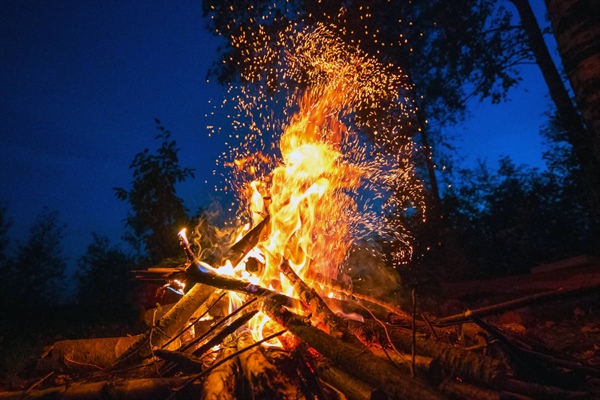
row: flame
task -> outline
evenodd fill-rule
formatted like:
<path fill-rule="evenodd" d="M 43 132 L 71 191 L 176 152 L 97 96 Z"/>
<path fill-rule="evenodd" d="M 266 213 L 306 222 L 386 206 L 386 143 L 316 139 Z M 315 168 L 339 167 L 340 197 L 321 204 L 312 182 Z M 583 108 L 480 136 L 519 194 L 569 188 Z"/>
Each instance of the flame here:
<path fill-rule="evenodd" d="M 288 76 L 308 74 L 312 85 L 301 95 L 288 97 L 283 115 L 293 115 L 281 129 L 281 135 L 278 140 L 280 157 L 272 157 L 250 149 L 254 141 L 263 144 L 261 129 L 253 118 L 250 127 L 255 133 L 247 136 L 243 151 L 231 151 L 238 157 L 222 164 L 232 167 L 237 181 L 227 185 L 237 189 L 241 202 L 256 226 L 267 214 L 270 218 L 267 234 L 235 269 L 229 262 L 215 270 L 298 298 L 293 287 L 278 269 L 284 258 L 300 278 L 311 285 L 323 297 L 329 296 L 329 290 L 316 284 L 315 277 L 326 281 L 336 279 L 341 265 L 358 234 L 360 225 L 370 231 L 383 232 L 383 218 L 371 209 L 376 201 L 390 191 L 397 193 L 398 182 L 406 183 L 413 200 L 419 198 L 420 186 L 415 183 L 408 154 L 412 152 L 412 141 L 400 135 L 393 122 L 398 114 L 407 112 L 401 104 L 393 113 L 390 109 L 400 104 L 401 76 L 355 48 L 349 49 L 322 25 L 311 31 L 298 33 L 297 51 L 288 53 Z M 369 150 L 360 142 L 357 130 L 368 129 L 375 135 L 376 150 L 395 148 L 392 159 L 383 156 L 369 157 Z M 272 324 L 267 317 L 259 313 L 251 321 L 256 340 L 262 338 L 262 332 Z M 248 116 L 253 112 L 252 101 L 237 98 L 238 108 Z M 231 293 L 232 307 L 237 307 L 242 297 Z M 262 267 L 248 269 L 249 260 Z M 405 233 L 401 231 L 396 239 L 406 241 Z M 263 106 L 259 105 L 260 118 L 265 120 Z M 359 204 L 359 198 L 366 193 L 369 199 Z M 272 122 L 265 125 L 267 130 L 277 125 Z M 397 204 L 411 203 L 402 197 Z M 240 237 L 251 228 L 247 225 Z M 386 130 L 387 136 L 377 134 Z M 243 128 L 247 123 L 238 123 Z"/>

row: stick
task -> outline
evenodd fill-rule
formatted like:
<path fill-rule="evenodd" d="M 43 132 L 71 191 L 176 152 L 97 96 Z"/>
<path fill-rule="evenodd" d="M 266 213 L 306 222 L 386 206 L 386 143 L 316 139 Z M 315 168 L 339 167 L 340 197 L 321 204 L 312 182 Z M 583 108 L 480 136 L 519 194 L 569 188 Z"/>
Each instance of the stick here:
<path fill-rule="evenodd" d="M 349 400 L 371 400 L 374 398 L 384 397 L 377 390 L 364 382 L 355 378 L 336 367 L 330 362 L 319 358 L 315 363 L 320 378 L 328 384 L 344 394 Z"/>
<path fill-rule="evenodd" d="M 445 371 L 455 373 L 463 379 L 491 385 L 500 385 L 505 381 L 507 374 L 506 367 L 499 361 L 485 357 L 479 354 L 462 350 L 442 342 L 438 342 L 416 337 L 415 344 L 417 353 L 423 356 L 431 357 L 439 361 Z M 377 323 L 371 321 L 361 322 L 351 320 L 347 322 L 350 330 L 364 341 L 373 340 L 373 336 L 378 339 L 382 345 L 388 344 L 387 334 L 395 345 L 405 352 L 410 352 L 412 344 L 412 334 L 408 330 L 387 325 L 385 329 Z"/>
<path fill-rule="evenodd" d="M 413 399 L 443 399 L 440 394 L 419 379 L 413 379 L 399 373 L 392 365 L 376 356 L 367 349 L 351 345 L 329 335 L 322 331 L 303 322 L 303 318 L 284 309 L 280 306 L 271 302 L 266 302 L 264 310 L 270 317 L 324 356 L 332 360 L 344 371 L 362 379 L 367 383 L 379 388 L 394 398 Z"/>
<path fill-rule="evenodd" d="M 280 270 L 287 278 L 294 287 L 295 291 L 299 296 L 301 300 L 308 304 L 311 314 L 321 320 L 333 335 L 338 338 L 347 337 L 345 338 L 354 337 L 344 327 L 341 318 L 334 314 L 314 289 L 310 288 L 296 273 L 291 267 L 287 259 L 284 258 L 279 267 Z"/>
<path fill-rule="evenodd" d="M 187 277 L 188 282 L 199 282 L 216 288 L 228 290 L 259 297 L 269 297 L 282 304 L 292 307 L 299 304 L 297 300 L 278 292 L 244 281 L 231 277 L 219 274 L 217 269 L 213 268 L 206 264 L 202 263 L 196 265 L 192 265 L 186 269 Z"/>
<path fill-rule="evenodd" d="M 251 389 L 251 398 L 256 399 L 292 399 L 301 398 L 302 392 L 293 383 L 293 382 L 272 364 L 267 359 L 261 352 L 258 346 L 242 353 L 238 356 L 243 373 Z M 239 350 L 247 347 L 253 343 L 254 341 L 249 330 L 245 330 L 239 337 L 237 346 Z"/>
<path fill-rule="evenodd" d="M 237 377 L 240 373 L 239 365 L 233 360 L 228 360 L 210 371 L 203 380 L 202 385 L 202 393 L 201 400 L 234 400 L 235 396 L 235 389 Z M 219 355 L 220 359 L 223 359 L 231 355 L 235 352 L 235 347 L 227 346 L 222 348 Z M 219 360 L 218 358 L 215 362 Z"/>
<path fill-rule="evenodd" d="M 582 295 L 590 293 L 599 293 L 598 288 L 581 288 L 566 290 L 561 289 L 547 292 L 538 293 L 494 305 L 473 310 L 467 310 L 463 313 L 450 316 L 439 319 L 433 324 L 436 326 L 444 326 L 463 323 L 472 320 L 473 317 L 479 318 L 509 310 L 519 308 L 535 303 L 547 300 L 554 300 L 564 297 Z"/>
<path fill-rule="evenodd" d="M 195 284 L 155 325 L 152 330 L 143 335 L 122 355 L 117 360 L 112 366 L 112 368 L 119 368 L 125 365 L 129 365 L 142 359 L 147 358 L 151 355 L 151 349 L 155 346 L 160 348 L 165 343 L 183 327 L 194 313 L 209 297 L 213 293 L 214 289 L 208 286 L 200 284 Z M 152 333 L 152 343 L 150 343 L 150 333 Z"/>

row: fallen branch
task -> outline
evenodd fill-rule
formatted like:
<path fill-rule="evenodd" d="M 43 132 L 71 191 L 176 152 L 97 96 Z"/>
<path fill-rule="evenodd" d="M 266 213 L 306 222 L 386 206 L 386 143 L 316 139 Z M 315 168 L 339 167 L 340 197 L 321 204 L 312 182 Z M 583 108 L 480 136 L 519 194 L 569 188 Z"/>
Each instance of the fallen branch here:
<path fill-rule="evenodd" d="M 272 364 L 267 359 L 262 353 L 259 347 L 255 347 L 243 352 L 238 356 L 243 373 L 249 385 L 252 394 L 250 398 L 257 399 L 291 399 L 302 398 L 302 391 L 294 385 L 289 378 L 284 375 Z M 238 350 L 244 349 L 254 343 L 250 331 L 243 331 L 237 341 Z"/>
<path fill-rule="evenodd" d="M 230 360 L 223 363 L 210 371 L 202 381 L 202 400 L 234 400 L 237 377 L 240 373 L 239 365 L 234 360 Z M 228 346 L 222 348 L 216 361 L 223 359 L 231 355 L 235 352 L 235 348 Z"/>
<path fill-rule="evenodd" d="M 324 356 L 337 364 L 341 369 L 350 374 L 359 377 L 367 383 L 379 388 L 394 398 L 413 399 L 442 399 L 442 395 L 417 378 L 412 378 L 402 374 L 389 363 L 375 355 L 367 349 L 351 345 L 329 335 L 322 331 L 303 322 L 303 318 L 284 309 L 280 305 L 272 303 L 265 305 L 264 310 L 270 317 Z"/>
<path fill-rule="evenodd" d="M 586 287 L 566 290 L 562 289 L 546 292 L 538 293 L 494 305 L 473 310 L 468 310 L 463 313 L 458 314 L 442 318 L 435 321 L 434 326 L 445 326 L 467 322 L 473 319 L 495 314 L 509 310 L 519 308 L 539 302 L 543 301 L 560 299 L 571 296 L 586 295 L 590 293 L 598 293 L 598 288 L 593 288 Z"/>
<path fill-rule="evenodd" d="M 118 359 L 113 366 L 113 369 L 134 363 L 150 356 L 154 347 L 161 347 L 182 329 L 191 317 L 196 311 L 209 297 L 213 293 L 214 289 L 208 286 L 200 284 L 196 284 L 152 327 L 150 331 L 143 335 L 122 355 Z"/>
<path fill-rule="evenodd" d="M 475 353 L 462 350 L 442 342 L 436 342 L 422 338 L 415 337 L 415 352 L 422 356 L 432 357 L 437 360 L 445 371 L 454 373 L 464 379 L 497 387 L 505 382 L 507 374 L 506 368 L 501 362 Z M 388 325 L 384 327 L 372 321 L 361 322 L 351 320 L 347 321 L 350 330 L 364 341 L 371 341 L 374 337 L 383 345 L 388 344 L 388 336 L 392 343 L 404 352 L 410 352 L 413 344 L 411 331 Z"/>

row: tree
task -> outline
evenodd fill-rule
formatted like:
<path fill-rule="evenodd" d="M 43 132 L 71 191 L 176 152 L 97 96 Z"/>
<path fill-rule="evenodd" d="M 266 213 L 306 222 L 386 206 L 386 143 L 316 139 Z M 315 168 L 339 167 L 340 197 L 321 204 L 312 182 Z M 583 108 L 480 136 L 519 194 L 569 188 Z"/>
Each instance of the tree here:
<path fill-rule="evenodd" d="M 113 313 L 118 312 L 122 314 L 131 309 L 131 298 L 133 290 L 131 270 L 133 266 L 133 258 L 125 253 L 117 246 L 112 246 L 108 238 L 94 233 L 92 242 L 88 247 L 86 252 L 78 261 L 79 269 L 76 276 L 78 282 L 77 293 L 77 299 L 80 304 L 101 313 Z"/>
<path fill-rule="evenodd" d="M 24 307 L 29 306 L 40 306 L 56 304 L 62 299 L 62 281 L 66 267 L 66 261 L 63 255 L 62 242 L 65 225 L 60 224 L 58 212 L 45 209 L 38 217 L 36 221 L 29 229 L 27 239 L 22 243 L 18 243 L 16 255 L 9 265 L 9 272 L 11 292 L 8 299 L 9 303 Z"/>
<path fill-rule="evenodd" d="M 578 59 L 580 64 L 593 66 L 595 61 L 596 68 L 580 68 L 567 60 L 565 66 L 571 67 L 567 74 L 570 78 L 573 89 L 577 89 L 575 98 L 588 122 L 586 128 L 551 57 L 536 19 L 528 0 L 511 0 L 518 10 L 522 24 L 527 34 L 531 49 L 544 78 L 557 111 L 557 115 L 566 134 L 566 138 L 572 147 L 578 163 L 581 167 L 580 178 L 584 183 L 583 187 L 600 217 L 600 138 L 600 103 L 600 97 L 597 90 L 589 88 L 597 87 L 600 81 L 600 51 L 588 51 L 587 48 L 593 50 L 594 44 L 600 41 L 600 29 L 596 20 L 595 42 L 593 38 L 594 26 L 590 16 L 594 11 L 590 8 L 586 14 L 586 2 L 579 2 L 579 7 L 565 7 L 569 2 L 546 2 L 555 9 L 551 12 L 555 20 L 555 33 L 559 23 L 558 17 L 566 23 L 561 25 L 559 50 L 567 57 Z M 568 18 L 566 9 L 575 14 Z M 578 28 L 564 26 L 574 23 Z M 598 126 L 594 129 L 594 118 Z M 596 128 L 596 140 L 593 132 Z M 582 54 L 581 58 L 574 53 Z M 583 25 L 584 30 L 579 29 Z"/>
<path fill-rule="evenodd" d="M 444 198 L 446 216 L 468 258 L 469 267 L 466 271 L 470 278 L 496 276 L 529 272 L 530 268 L 540 263 L 553 261 L 582 254 L 593 254 L 597 252 L 596 244 L 600 237 L 598 229 L 591 221 L 589 208 L 585 207 L 585 199 L 581 191 L 575 190 L 568 175 L 552 170 L 543 172 L 524 166 L 517 166 L 507 157 L 500 159 L 497 173 L 491 173 L 483 163 L 476 171 L 466 170 L 462 172 L 464 177 L 461 183 L 449 189 Z"/>
<path fill-rule="evenodd" d="M 0 204 L 0 270 L 4 276 L 9 276 L 9 256 L 8 252 L 9 242 L 8 232 L 13 222 L 6 216 L 7 207 L 3 204 Z M 6 304 L 8 292 L 10 291 L 10 287 L 8 284 L 8 279 L 3 279 L 0 284 L 0 304 Z"/>
<path fill-rule="evenodd" d="M 408 76 L 409 92 L 402 96 L 414 112 L 394 120 L 394 124 L 412 129 L 411 135 L 422 144 L 421 161 L 425 168 L 434 204 L 439 202 L 433 149 L 443 138 L 437 131 L 447 124 L 459 121 L 465 116 L 467 100 L 472 97 L 491 98 L 494 103 L 505 98 L 507 90 L 518 83 L 517 64 L 532 59 L 523 30 L 518 26 L 512 25 L 510 12 L 493 0 L 473 0 L 454 2 L 437 0 L 418 2 L 371 0 L 333 1 L 302 1 L 248 2 L 203 0 L 204 15 L 211 17 L 208 24 L 210 30 L 225 37 L 226 42 L 212 72 L 221 83 L 239 81 L 260 86 L 265 92 L 275 92 L 295 85 L 306 86 L 312 83 L 301 79 L 297 82 L 282 70 L 286 68 L 286 51 L 294 51 L 293 40 L 303 28 L 311 29 L 319 23 L 325 23 L 346 43 L 351 44 L 376 57 L 384 64 L 391 63 Z M 390 137 L 397 135 L 396 131 L 389 129 Z M 307 74 L 299 73 L 295 77 L 306 78 Z M 367 118 L 373 118 L 373 113 L 366 113 Z M 373 124 L 380 132 L 381 125 Z"/>
<path fill-rule="evenodd" d="M 116 197 L 121 200 L 128 202 L 131 208 L 126 220 L 126 224 L 129 230 L 125 237 L 141 254 L 141 261 L 156 264 L 168 258 L 175 257 L 181 254 L 177 234 L 180 229 L 189 225 L 190 221 L 183 201 L 176 193 L 176 184 L 194 176 L 192 169 L 183 168 L 179 165 L 178 154 L 179 150 L 176 146 L 176 141 L 171 139 L 171 133 L 162 126 L 159 120 L 155 119 L 159 133 L 155 138 L 161 140 L 160 147 L 153 153 L 147 148 L 135 156 L 129 168 L 133 171 L 133 179 L 130 190 L 122 188 L 114 188 Z"/>

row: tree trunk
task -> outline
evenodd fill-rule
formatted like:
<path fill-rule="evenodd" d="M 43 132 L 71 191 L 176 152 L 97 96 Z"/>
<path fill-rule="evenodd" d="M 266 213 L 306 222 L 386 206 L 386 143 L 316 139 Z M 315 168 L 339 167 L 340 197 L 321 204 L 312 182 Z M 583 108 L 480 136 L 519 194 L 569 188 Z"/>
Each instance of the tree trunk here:
<path fill-rule="evenodd" d="M 587 132 L 577 137 L 572 137 L 574 150 L 588 176 L 588 185 L 592 190 L 593 199 L 596 207 L 600 207 L 600 6 L 596 0 L 545 0 L 547 9 L 563 66 L 568 77 L 575 96 L 576 103 L 586 125 Z M 519 0 L 515 4 L 523 2 Z"/>

